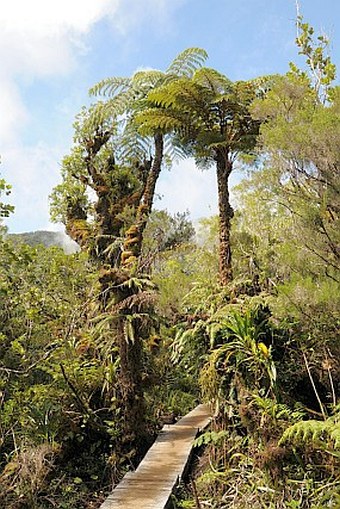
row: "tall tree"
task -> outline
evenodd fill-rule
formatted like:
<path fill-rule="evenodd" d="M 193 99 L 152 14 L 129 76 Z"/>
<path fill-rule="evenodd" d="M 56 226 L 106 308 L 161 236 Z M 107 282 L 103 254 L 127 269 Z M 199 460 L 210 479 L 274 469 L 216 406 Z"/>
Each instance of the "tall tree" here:
<path fill-rule="evenodd" d="M 218 192 L 219 222 L 219 267 L 221 284 L 225 287 L 232 279 L 232 265 L 230 239 L 230 227 L 233 214 L 229 196 L 229 178 L 238 157 L 242 155 L 252 153 L 256 143 L 260 122 L 251 117 L 249 107 L 255 97 L 257 88 L 255 82 L 233 82 L 212 68 L 202 68 L 195 71 L 191 77 L 182 77 L 164 85 L 149 93 L 148 98 L 150 107 L 138 115 L 137 119 L 141 124 L 141 131 L 146 133 L 157 127 L 164 133 L 171 132 L 175 134 L 177 144 L 186 150 L 186 154 L 194 156 L 198 164 L 205 167 L 214 165 L 216 169 Z"/>
<path fill-rule="evenodd" d="M 110 78 L 101 82 L 91 90 L 92 94 L 101 94 L 105 99 L 97 102 L 88 109 L 83 109 L 75 124 L 75 145 L 71 155 L 64 158 L 62 170 L 63 183 L 55 188 L 52 198 L 52 211 L 54 219 L 64 222 L 67 232 L 82 248 L 88 252 L 98 265 L 102 311 L 111 315 L 119 348 L 120 360 L 120 389 L 126 437 L 130 446 L 140 446 L 144 437 L 144 417 L 142 349 L 142 339 L 147 333 L 145 317 L 151 310 L 152 296 L 145 286 L 146 278 L 140 280 L 140 258 L 144 231 L 151 212 L 156 183 L 161 170 L 166 150 L 164 135 L 157 127 L 149 132 L 149 136 L 142 136 L 138 133 L 135 122 L 136 113 L 145 107 L 145 98 L 149 91 L 180 76 L 191 76 L 194 69 L 202 63 L 207 56 L 204 50 L 193 48 L 184 51 L 175 59 L 166 72 L 156 71 L 141 71 L 128 78 Z"/>
<path fill-rule="evenodd" d="M 313 40 L 314 30 L 308 23 L 303 23 L 302 18 L 298 17 L 298 36 L 296 41 L 302 55 L 306 57 L 307 69 L 303 71 L 292 64 L 289 72 L 284 76 L 277 77 L 266 97 L 256 100 L 253 105 L 253 115 L 263 121 L 260 139 L 262 149 L 266 156 L 262 177 L 263 185 L 269 186 L 276 200 L 280 200 L 291 213 L 300 229 L 300 238 L 308 249 L 321 264 L 328 277 L 339 280 L 340 254 L 339 220 L 340 216 L 340 188 L 339 183 L 340 161 L 339 157 L 340 143 L 340 87 L 330 87 L 335 77 L 335 67 L 325 53 L 329 41 L 323 36 L 318 37 L 317 43 Z"/>

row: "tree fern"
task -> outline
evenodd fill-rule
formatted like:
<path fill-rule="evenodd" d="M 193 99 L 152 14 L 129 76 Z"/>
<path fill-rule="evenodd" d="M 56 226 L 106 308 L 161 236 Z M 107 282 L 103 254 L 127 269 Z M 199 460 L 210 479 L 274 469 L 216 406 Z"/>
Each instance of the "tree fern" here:
<path fill-rule="evenodd" d="M 183 76 L 191 76 L 196 69 L 201 66 L 207 57 L 207 53 L 199 48 L 188 48 L 178 55 L 170 65 L 166 72 L 152 69 L 137 71 L 131 78 L 117 77 L 104 79 L 89 90 L 91 95 L 100 95 L 108 99 L 105 101 L 101 101 L 90 107 L 86 116 L 83 115 L 83 131 L 94 132 L 98 127 L 106 125 L 106 128 L 115 122 L 120 124 L 120 132 L 122 136 L 122 147 L 121 154 L 124 159 L 145 159 L 146 155 L 150 158 L 151 152 L 150 140 L 143 141 L 142 138 L 148 135 L 152 136 L 160 130 L 166 133 L 173 132 L 183 125 L 183 119 L 178 118 L 178 115 L 170 115 L 163 112 L 163 116 L 158 112 L 151 112 L 148 121 L 138 133 L 132 124 L 139 125 L 140 120 L 134 112 L 138 111 L 143 113 L 150 107 L 146 100 L 148 94 Z M 169 158 L 179 157 L 183 154 L 178 145 L 170 148 L 170 136 L 167 137 L 166 152 Z M 157 121 L 152 117 L 157 117 Z"/>

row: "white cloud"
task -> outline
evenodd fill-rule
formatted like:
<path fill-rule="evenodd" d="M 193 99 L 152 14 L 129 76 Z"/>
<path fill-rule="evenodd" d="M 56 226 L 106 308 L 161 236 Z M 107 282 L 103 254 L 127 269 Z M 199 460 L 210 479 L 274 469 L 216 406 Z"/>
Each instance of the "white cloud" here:
<path fill-rule="evenodd" d="M 49 147 L 43 143 L 39 143 L 32 147 L 25 147 L 18 145 L 14 145 L 10 148 L 5 148 L 2 155 L 2 165 L 1 172 L 12 186 L 11 202 L 16 205 L 16 213 L 6 222 L 12 231 L 26 231 L 32 228 L 28 225 L 33 224 L 37 225 L 34 229 L 45 228 L 49 214 L 48 196 L 53 186 L 57 184 L 59 180 L 59 170 L 58 161 L 61 157 L 61 152 L 55 147 Z"/>
<path fill-rule="evenodd" d="M 216 180 L 215 172 L 213 168 L 206 171 L 201 171 L 196 168 L 194 160 L 190 159 L 173 166 L 170 172 L 164 171 L 161 175 L 155 192 L 160 195 L 161 199 L 155 201 L 155 208 L 162 209 L 166 209 L 171 213 L 186 211 L 188 209 L 192 218 L 196 219 L 200 217 L 209 216 L 217 212 L 217 203 Z"/>
<path fill-rule="evenodd" d="M 0 11 L 0 48 L 1 68 L 5 72 L 36 75 L 54 74 L 71 68 L 74 63 L 74 51 L 84 47 L 82 38 L 90 31 L 94 24 L 105 17 L 109 18 L 114 28 L 122 32 L 146 19 L 153 19 L 156 25 L 163 25 L 174 10 L 183 0 L 174 0 L 170 2 L 165 0 L 102 0 L 11 0 L 2 4 Z"/>
<path fill-rule="evenodd" d="M 80 38 L 90 30 L 94 23 L 103 17 L 109 15 L 113 16 L 122 0 L 12 0 L 2 4 L 0 11 L 0 54 L 2 70 L 12 74 L 22 74 L 39 75 L 54 74 L 70 70 L 74 64 L 74 51 L 80 44 Z"/>
<path fill-rule="evenodd" d="M 70 28 L 82 32 L 87 31 L 92 23 L 96 21 L 106 14 L 113 13 L 118 7 L 120 0 L 31 0 L 12 0 L 3 4 L 0 13 L 0 23 L 3 27 L 3 31 L 8 32 L 17 32 L 34 33 L 43 36 L 54 34 L 59 35 L 62 30 Z"/>
<path fill-rule="evenodd" d="M 197 168 L 193 159 L 190 159 L 173 166 L 170 172 L 164 171 L 161 175 L 155 191 L 161 198 L 155 201 L 155 208 L 160 209 L 166 209 L 171 213 L 182 212 L 189 210 L 191 218 L 195 221 L 203 217 L 208 217 L 218 213 L 216 171 L 213 165 L 209 170 L 202 171 Z M 243 176 L 242 172 L 236 166 L 229 179 L 230 198 L 232 206 L 234 200 L 232 188 L 239 183 Z"/>
<path fill-rule="evenodd" d="M 28 116 L 27 107 L 19 97 L 17 81 L 68 73 L 77 65 L 77 54 L 86 52 L 86 37 L 96 22 L 104 18 L 110 19 L 111 23 L 117 31 L 126 32 L 129 28 L 151 17 L 156 27 L 163 24 L 182 0 L 174 0 L 170 2 L 163 0 L 94 0 L 3 0 L 0 10 L 0 112 L 0 136 L 4 131 L 8 134 L 11 127 L 22 123 L 23 118 Z M 12 120 L 8 120 L 8 111 L 14 112 Z M 5 141 L 0 137 L 0 143 Z"/>
<path fill-rule="evenodd" d="M 0 151 L 19 134 L 20 129 L 29 117 L 28 107 L 23 101 L 19 92 L 19 83 L 49 75 L 61 75 L 75 68 L 77 52 L 83 51 L 82 37 L 88 33 L 94 23 L 104 16 L 113 15 L 119 6 L 120 0 L 11 0 L 2 3 L 0 11 L 0 59 L 1 63 L 0 74 Z"/>
<path fill-rule="evenodd" d="M 152 16 L 155 26 L 163 26 L 167 18 L 183 0 L 174 0 L 170 2 L 163 0 L 85 0 L 3 0 L 0 10 L 0 153 L 2 160 L 0 171 L 13 186 L 13 200 L 16 205 L 15 224 L 20 226 L 13 226 L 16 230 L 29 228 L 28 223 L 39 225 L 46 224 L 48 220 L 48 195 L 58 179 L 59 170 L 57 162 L 61 159 L 62 151 L 56 147 L 44 145 L 37 139 L 34 145 L 26 146 L 22 140 L 23 128 L 30 127 L 30 121 L 34 114 L 21 92 L 23 84 L 33 86 L 41 78 L 65 75 L 77 69 L 78 57 L 87 51 L 87 37 L 95 24 L 106 17 L 117 32 L 128 34 L 129 27 L 135 27 Z M 50 112 L 46 112 L 46 117 L 59 109 L 68 108 L 67 97 L 61 105 L 53 105 Z M 29 139 L 33 138 L 34 133 L 30 133 Z"/>
<path fill-rule="evenodd" d="M 21 126 L 26 122 L 28 115 L 26 110 L 22 102 L 18 88 L 11 80 L 6 77 L 0 75 L 0 113 L 1 111 L 0 120 L 0 153 L 4 145 L 8 145 L 14 142 Z"/>

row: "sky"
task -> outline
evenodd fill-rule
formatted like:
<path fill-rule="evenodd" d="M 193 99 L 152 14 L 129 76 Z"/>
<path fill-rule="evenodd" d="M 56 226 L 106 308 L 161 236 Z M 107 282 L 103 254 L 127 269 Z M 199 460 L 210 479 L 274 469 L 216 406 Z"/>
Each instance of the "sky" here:
<path fill-rule="evenodd" d="M 12 0 L 2 3 L 0 10 L 0 176 L 12 185 L 11 203 L 15 205 L 15 213 L 5 222 L 11 232 L 61 229 L 61 225 L 50 224 L 48 197 L 53 187 L 60 182 L 61 159 L 71 150 L 74 118 L 83 105 L 89 105 L 88 89 L 98 81 L 111 76 L 129 76 L 140 68 L 156 68 L 164 70 L 177 54 L 188 47 L 202 47 L 209 53 L 208 66 L 215 68 L 233 80 L 248 79 L 262 75 L 287 72 L 289 61 L 300 62 L 295 44 L 295 0 Z M 165 208 L 172 213 L 189 209 L 193 220 L 216 213 L 217 207 L 215 176 L 213 169 L 202 172 L 196 169 L 193 161 L 189 160 L 173 166 L 172 171 L 164 170 L 157 187 L 156 208 Z M 305 20 L 312 24 L 316 30 L 328 35 L 332 42 L 332 60 L 340 67 L 340 0 L 300 0 L 300 8 Z M 239 176 L 235 175 L 231 183 L 236 183 Z"/>

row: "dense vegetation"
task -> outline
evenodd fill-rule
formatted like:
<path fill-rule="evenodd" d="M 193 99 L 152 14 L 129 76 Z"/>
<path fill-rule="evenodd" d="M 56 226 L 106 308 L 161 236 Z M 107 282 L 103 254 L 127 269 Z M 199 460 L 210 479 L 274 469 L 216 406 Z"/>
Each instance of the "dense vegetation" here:
<path fill-rule="evenodd" d="M 68 237 L 63 232 L 41 231 L 35 231 L 33 232 L 28 232 L 13 234 L 6 233 L 7 238 L 11 240 L 15 244 L 26 244 L 30 246 L 35 246 L 42 245 L 46 247 L 57 246 L 62 247 L 66 253 L 73 253 L 79 250 L 79 246 Z"/>
<path fill-rule="evenodd" d="M 217 415 L 210 430 L 196 440 L 204 448 L 194 474 L 174 504 L 183 508 L 303 508 L 340 507 L 340 371 L 339 367 L 340 343 L 340 89 L 334 85 L 335 69 L 327 54 L 328 41 L 323 35 L 314 40 L 314 30 L 299 17 L 297 46 L 306 59 L 306 71 L 292 64 L 287 75 L 233 83 L 216 70 L 204 67 L 206 51 L 192 47 L 177 56 L 166 71 L 140 71 L 131 77 L 104 79 L 90 91 L 101 98 L 82 110 L 75 122 L 74 147 L 62 162 L 62 182 L 51 195 L 52 218 L 61 222 L 82 251 L 68 256 L 59 248 L 13 243 L 1 224 L 0 253 L 0 505 L 9 509 L 95 508 L 126 471 L 137 464 L 166 417 L 184 414 L 202 399 L 211 402 Z M 194 156 L 198 164 L 217 170 L 219 215 L 200 221 L 196 234 L 188 215 L 152 210 L 155 187 L 162 168 L 178 157 Z M 236 207 L 230 207 L 228 178 L 236 163 L 245 167 L 245 177 L 234 191 Z M 11 187 L 0 179 L 0 218 L 14 212 L 5 202 Z"/>

